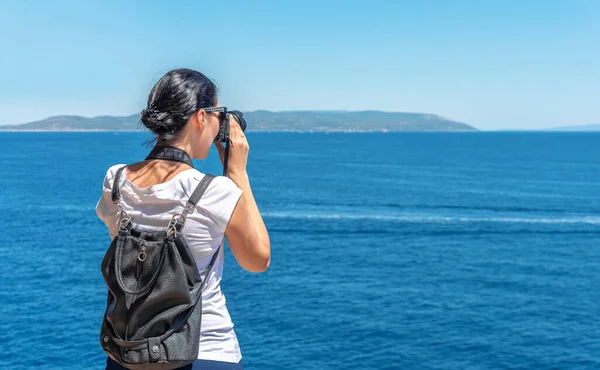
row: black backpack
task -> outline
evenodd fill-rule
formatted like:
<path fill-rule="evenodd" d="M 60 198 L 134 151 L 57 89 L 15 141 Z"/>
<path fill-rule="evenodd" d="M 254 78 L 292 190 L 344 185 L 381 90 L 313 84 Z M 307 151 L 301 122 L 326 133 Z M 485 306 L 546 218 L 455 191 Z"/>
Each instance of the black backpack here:
<path fill-rule="evenodd" d="M 152 232 L 138 230 L 132 226 L 131 220 L 120 203 L 119 183 L 124 167 L 119 168 L 115 176 L 112 191 L 112 199 L 119 212 L 119 230 L 102 261 L 102 274 L 109 290 L 107 304 L 100 335 L 101 346 L 109 357 L 129 369 L 173 369 L 193 363 L 198 357 L 202 311 L 202 289 L 215 262 L 222 244 L 215 252 L 204 274 L 200 274 L 194 258 L 181 233 L 187 214 L 194 211 L 196 205 L 215 176 L 207 175 L 202 179 L 188 201 L 183 213 L 174 215 L 164 231 Z"/>

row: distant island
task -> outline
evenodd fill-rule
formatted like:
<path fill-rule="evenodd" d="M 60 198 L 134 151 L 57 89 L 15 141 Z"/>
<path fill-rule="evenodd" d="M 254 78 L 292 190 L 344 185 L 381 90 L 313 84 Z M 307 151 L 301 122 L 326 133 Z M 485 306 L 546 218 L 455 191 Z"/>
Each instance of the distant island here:
<path fill-rule="evenodd" d="M 394 112 L 372 111 L 294 111 L 273 112 L 262 110 L 243 113 L 248 125 L 248 131 L 325 131 L 362 132 L 377 131 L 381 132 L 396 131 L 478 131 L 473 126 L 431 114 Z M 89 118 L 80 116 L 55 116 L 42 120 L 23 124 L 0 126 L 0 131 L 139 131 L 145 129 L 141 123 L 139 114 L 127 116 L 101 116 Z"/>
<path fill-rule="evenodd" d="M 547 129 L 549 131 L 600 131 L 600 124 L 589 124 L 585 125 L 573 126 L 555 127 Z"/>

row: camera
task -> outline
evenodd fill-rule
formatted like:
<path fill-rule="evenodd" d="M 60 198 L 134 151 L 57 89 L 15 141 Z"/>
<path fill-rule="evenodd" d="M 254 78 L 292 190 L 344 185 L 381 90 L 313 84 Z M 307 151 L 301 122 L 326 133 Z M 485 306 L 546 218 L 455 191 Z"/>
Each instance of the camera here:
<path fill-rule="evenodd" d="M 237 110 L 227 111 L 227 110 L 219 114 L 225 117 L 222 120 L 220 116 L 219 129 L 218 133 L 215 138 L 214 142 L 222 142 L 224 143 L 229 142 L 230 126 L 230 122 L 232 122 L 232 116 L 236 119 L 240 126 L 243 132 L 246 128 L 246 122 L 243 117 L 243 113 Z M 235 124 L 236 122 L 234 119 L 233 121 Z"/>

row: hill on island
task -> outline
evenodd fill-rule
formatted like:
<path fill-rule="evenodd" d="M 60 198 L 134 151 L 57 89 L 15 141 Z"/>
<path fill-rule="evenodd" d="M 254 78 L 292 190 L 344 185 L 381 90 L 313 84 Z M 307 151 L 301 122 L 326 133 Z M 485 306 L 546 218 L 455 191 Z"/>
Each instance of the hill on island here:
<path fill-rule="evenodd" d="M 473 131 L 478 130 L 469 125 L 431 114 L 375 111 L 298 111 L 276 112 L 261 110 L 243 113 L 248 125 L 248 131 Z M 18 125 L 0 126 L 0 130 L 7 131 L 133 131 L 142 130 L 143 126 L 140 121 L 139 114 L 128 116 L 101 116 L 90 118 L 78 116 L 55 116 L 42 120 Z"/>
<path fill-rule="evenodd" d="M 553 127 L 546 130 L 550 131 L 600 131 L 600 124 L 588 124 L 586 125 L 573 126 Z"/>

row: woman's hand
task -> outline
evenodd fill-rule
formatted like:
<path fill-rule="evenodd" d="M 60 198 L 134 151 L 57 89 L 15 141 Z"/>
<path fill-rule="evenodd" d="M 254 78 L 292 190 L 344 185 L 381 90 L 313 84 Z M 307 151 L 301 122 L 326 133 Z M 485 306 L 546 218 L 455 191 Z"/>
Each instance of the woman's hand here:
<path fill-rule="evenodd" d="M 227 174 L 235 176 L 246 175 L 246 168 L 249 149 L 249 144 L 237 120 L 234 115 L 229 115 L 230 125 L 230 147 Z M 224 166 L 225 148 L 222 142 L 214 142 L 219 154 L 222 163 Z"/>

